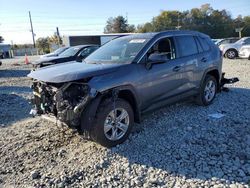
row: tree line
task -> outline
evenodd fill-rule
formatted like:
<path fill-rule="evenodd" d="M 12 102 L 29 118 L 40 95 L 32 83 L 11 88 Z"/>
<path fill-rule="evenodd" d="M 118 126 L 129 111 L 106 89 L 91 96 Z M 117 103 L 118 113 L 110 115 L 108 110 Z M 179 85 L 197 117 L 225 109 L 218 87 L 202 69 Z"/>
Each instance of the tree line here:
<path fill-rule="evenodd" d="M 157 32 L 167 30 L 193 30 L 202 32 L 208 34 L 212 38 L 219 38 L 236 37 L 240 35 L 234 30 L 237 28 L 242 28 L 242 36 L 250 36 L 250 16 L 243 17 L 240 15 L 234 19 L 229 12 L 224 9 L 222 10 L 216 10 L 211 7 L 210 4 L 205 4 L 198 8 L 194 8 L 190 10 L 184 11 L 162 11 L 157 17 L 153 17 L 151 21 L 137 26 L 129 25 L 127 21 L 124 17 L 120 16 L 114 18 L 110 18 L 107 22 L 106 26 L 104 29 L 104 33 L 118 33 L 135 32 L 139 33 L 152 32 Z"/>

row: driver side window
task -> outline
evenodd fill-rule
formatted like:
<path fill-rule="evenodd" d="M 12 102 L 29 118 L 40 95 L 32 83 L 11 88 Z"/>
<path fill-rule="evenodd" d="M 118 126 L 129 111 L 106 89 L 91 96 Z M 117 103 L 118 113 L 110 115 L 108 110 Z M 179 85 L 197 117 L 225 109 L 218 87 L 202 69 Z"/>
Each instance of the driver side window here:
<path fill-rule="evenodd" d="M 167 37 L 169 38 L 164 38 L 157 41 L 150 49 L 147 53 L 147 58 L 152 54 L 157 54 L 163 57 L 161 58 L 165 60 L 165 61 L 175 59 L 176 57 L 175 53 L 175 49 L 173 39 L 172 37 Z"/>

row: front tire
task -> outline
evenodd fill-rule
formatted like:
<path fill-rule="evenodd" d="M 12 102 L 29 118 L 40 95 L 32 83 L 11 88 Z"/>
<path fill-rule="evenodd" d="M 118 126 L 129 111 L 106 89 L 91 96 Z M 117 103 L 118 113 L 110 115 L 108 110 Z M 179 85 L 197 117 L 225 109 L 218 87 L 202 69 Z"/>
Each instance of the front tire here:
<path fill-rule="evenodd" d="M 95 141 L 103 146 L 108 147 L 112 147 L 122 143 L 127 139 L 134 123 L 134 115 L 133 110 L 129 103 L 125 100 L 121 99 L 116 100 L 114 105 L 112 100 L 110 99 L 105 99 L 100 105 L 97 111 L 96 116 L 94 120 L 93 125 L 91 132 L 91 138 Z"/>
<path fill-rule="evenodd" d="M 226 52 L 226 57 L 229 59 L 235 59 L 237 56 L 237 51 L 233 49 L 231 49 Z"/>
<path fill-rule="evenodd" d="M 203 106 L 207 106 L 211 104 L 216 96 L 218 86 L 217 88 L 217 84 L 218 85 L 216 80 L 214 76 L 210 75 L 206 75 L 205 79 L 204 80 L 200 89 L 199 95 L 197 96 L 196 101 L 197 104 Z"/>

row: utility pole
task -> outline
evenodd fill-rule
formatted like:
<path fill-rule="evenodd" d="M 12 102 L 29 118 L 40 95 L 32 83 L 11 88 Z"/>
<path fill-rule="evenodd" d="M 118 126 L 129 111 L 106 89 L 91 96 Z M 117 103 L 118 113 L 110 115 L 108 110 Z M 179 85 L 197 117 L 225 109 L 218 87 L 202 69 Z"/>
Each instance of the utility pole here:
<path fill-rule="evenodd" d="M 239 38 L 242 38 L 242 33 L 243 27 L 239 28 L 241 27 L 237 28 L 236 27 L 235 32 L 238 32 L 239 34 Z"/>
<path fill-rule="evenodd" d="M 32 36 L 34 48 L 36 48 L 35 40 L 34 35 L 33 27 L 32 23 L 31 14 L 29 10 L 29 16 L 31 28 Z"/>
<path fill-rule="evenodd" d="M 180 30 L 181 26 L 180 27 L 180 22 L 179 13 L 178 15 L 178 21 L 177 19 L 178 23 L 178 24 L 176 28 L 178 30 Z"/>
<path fill-rule="evenodd" d="M 61 44 L 60 37 L 59 29 L 60 28 L 56 27 L 56 32 L 58 40 L 58 45 L 60 45 Z"/>

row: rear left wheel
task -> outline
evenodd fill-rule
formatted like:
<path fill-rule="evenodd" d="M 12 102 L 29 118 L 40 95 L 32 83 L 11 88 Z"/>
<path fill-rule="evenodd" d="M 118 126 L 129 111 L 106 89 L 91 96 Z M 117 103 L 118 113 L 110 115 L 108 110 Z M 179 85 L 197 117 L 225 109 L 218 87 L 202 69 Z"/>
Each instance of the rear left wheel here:
<path fill-rule="evenodd" d="M 196 98 L 197 105 L 198 104 L 204 106 L 210 105 L 213 101 L 216 96 L 217 90 L 217 82 L 214 76 L 210 75 L 206 75 L 205 79 L 204 80 L 200 89 L 199 95 Z"/>

